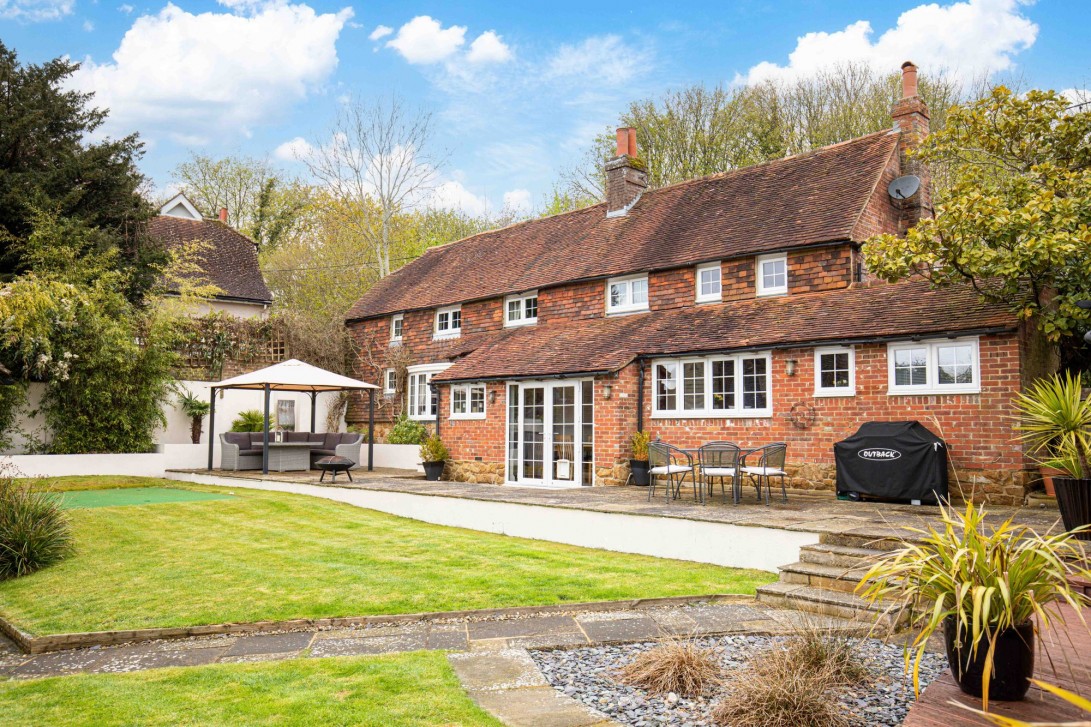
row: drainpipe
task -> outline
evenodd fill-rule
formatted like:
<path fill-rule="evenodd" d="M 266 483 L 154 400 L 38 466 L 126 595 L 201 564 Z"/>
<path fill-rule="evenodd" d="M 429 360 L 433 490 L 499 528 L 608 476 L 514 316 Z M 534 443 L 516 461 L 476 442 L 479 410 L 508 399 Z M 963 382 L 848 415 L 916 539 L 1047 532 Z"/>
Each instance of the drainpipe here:
<path fill-rule="evenodd" d="M 645 359 L 640 359 L 638 365 L 639 374 L 638 381 L 637 403 L 638 407 L 637 416 L 637 431 L 643 431 L 644 427 L 644 398 L 646 363 Z"/>

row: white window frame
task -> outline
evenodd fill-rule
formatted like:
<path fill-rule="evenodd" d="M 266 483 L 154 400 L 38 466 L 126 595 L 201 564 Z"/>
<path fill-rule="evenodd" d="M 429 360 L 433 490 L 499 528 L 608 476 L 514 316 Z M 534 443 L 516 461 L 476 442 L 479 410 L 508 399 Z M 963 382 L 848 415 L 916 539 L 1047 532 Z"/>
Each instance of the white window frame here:
<path fill-rule="evenodd" d="M 855 348 L 850 346 L 846 347 L 839 346 L 837 347 L 822 347 L 814 349 L 814 361 L 815 397 L 851 397 L 856 395 L 855 368 Z M 849 381 L 847 387 L 822 387 L 821 371 L 821 355 L 838 354 L 842 353 L 848 354 L 848 369 Z"/>
<path fill-rule="evenodd" d="M 431 421 L 437 419 L 437 411 L 435 399 L 431 395 L 431 389 L 429 385 L 433 376 L 445 370 L 450 367 L 451 363 L 435 363 L 411 366 L 407 369 L 406 392 L 406 401 L 408 417 L 413 420 L 420 421 Z M 428 392 L 429 402 L 427 410 L 422 413 L 417 412 L 413 395 L 422 388 Z"/>
<path fill-rule="evenodd" d="M 764 255 L 756 257 L 756 295 L 760 296 L 783 295 L 788 293 L 789 281 L 789 271 L 787 254 L 782 253 L 777 254 Z M 763 268 L 765 264 L 778 261 L 782 261 L 784 265 L 785 277 L 785 282 L 783 286 L 774 286 L 766 287 L 764 284 L 764 277 Z"/>
<path fill-rule="evenodd" d="M 722 299 L 722 289 L 723 285 L 722 274 L 722 266 L 720 262 L 698 265 L 695 270 L 696 292 L 695 300 L 697 303 L 714 302 L 720 302 Z M 702 273 L 710 270 L 715 270 L 717 274 L 718 291 L 713 294 L 708 293 L 702 294 Z"/>
<path fill-rule="evenodd" d="M 443 339 L 456 338 L 461 335 L 462 320 L 461 319 L 461 305 L 455 305 L 437 309 L 434 318 L 434 339 Z M 448 329 L 440 330 L 440 319 L 445 313 L 448 317 Z M 456 329 L 450 325 L 452 318 L 452 314 L 459 313 L 459 325 Z"/>
<path fill-rule="evenodd" d="M 450 386 L 450 420 L 481 420 L 487 417 L 487 402 L 488 394 L 486 385 L 482 383 L 475 384 L 456 384 Z M 471 412 L 473 392 L 478 389 L 481 394 L 482 412 Z M 466 407 L 466 412 L 456 412 L 455 406 L 456 392 L 463 394 Z"/>
<path fill-rule="evenodd" d="M 383 390 L 384 394 L 391 395 L 395 394 L 397 381 L 396 370 L 393 368 L 386 368 L 383 373 Z"/>
<path fill-rule="evenodd" d="M 404 335 L 404 314 L 397 314 L 392 316 L 390 326 L 390 342 L 401 342 Z M 396 335 L 397 325 L 400 321 L 401 325 L 401 333 Z"/>
<path fill-rule="evenodd" d="M 737 354 L 700 357 L 662 358 L 652 360 L 652 419 L 737 418 L 770 418 L 773 414 L 773 392 L 772 357 L 770 352 L 750 352 Z M 743 409 L 743 361 L 748 359 L 760 359 L 765 361 L 766 407 L 759 409 Z M 734 368 L 734 390 L 735 406 L 730 409 L 712 409 L 713 392 L 712 381 L 713 363 L 717 361 L 732 361 Z M 684 409 L 683 375 L 684 365 L 695 362 L 704 362 L 704 407 L 700 409 Z M 660 364 L 675 364 L 675 409 L 660 409 L 657 395 L 659 386 L 659 368 Z"/>
<path fill-rule="evenodd" d="M 928 395 L 975 394 L 981 392 L 981 371 L 979 349 L 979 337 L 964 337 L 949 339 L 935 339 L 889 343 L 887 349 L 888 371 L 888 395 Z M 968 346 L 970 350 L 974 381 L 969 384 L 940 384 L 938 358 L 940 349 L 951 346 Z M 926 368 L 927 380 L 924 385 L 905 385 L 899 386 L 895 384 L 895 353 L 900 350 L 914 349 L 915 348 L 927 348 Z"/>
<path fill-rule="evenodd" d="M 504 323 L 505 327 L 517 327 L 537 324 L 538 318 L 538 293 L 536 291 L 517 295 L 509 296 L 504 299 Z M 513 320 L 509 317 L 510 303 L 518 302 L 521 318 Z M 535 302 L 534 307 L 535 313 L 533 318 L 527 317 L 526 312 L 527 304 L 532 298 Z"/>
<path fill-rule="evenodd" d="M 611 278 L 606 281 L 605 290 L 606 311 L 608 315 L 641 312 L 649 310 L 650 290 L 648 274 L 636 274 Z M 631 302 L 616 306 L 611 306 L 611 287 L 620 284 L 628 284 L 627 297 Z M 632 281 L 644 280 L 646 293 L 645 302 L 635 304 L 631 303 L 632 293 Z"/>

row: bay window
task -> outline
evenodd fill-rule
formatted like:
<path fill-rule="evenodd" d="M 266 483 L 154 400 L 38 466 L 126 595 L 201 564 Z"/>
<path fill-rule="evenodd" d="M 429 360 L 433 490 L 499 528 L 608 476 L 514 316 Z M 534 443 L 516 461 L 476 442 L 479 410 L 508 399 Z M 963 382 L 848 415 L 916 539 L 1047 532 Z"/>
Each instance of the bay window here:
<path fill-rule="evenodd" d="M 410 419 L 421 420 L 431 420 L 436 418 L 437 414 L 436 398 L 433 394 L 430 384 L 433 376 L 448 368 L 449 363 L 417 365 L 409 367 L 407 371 L 406 385 L 407 405 L 407 414 Z"/>

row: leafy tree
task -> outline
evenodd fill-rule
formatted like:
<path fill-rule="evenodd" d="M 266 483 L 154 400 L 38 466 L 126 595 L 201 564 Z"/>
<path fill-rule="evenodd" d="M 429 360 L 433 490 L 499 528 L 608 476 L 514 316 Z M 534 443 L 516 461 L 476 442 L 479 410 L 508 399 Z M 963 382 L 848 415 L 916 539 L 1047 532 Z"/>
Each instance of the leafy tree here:
<path fill-rule="evenodd" d="M 769 82 L 732 89 L 695 85 L 664 94 L 661 98 L 636 101 L 619 117 L 619 125 L 636 127 L 640 155 L 647 165 L 651 189 L 714 173 L 770 161 L 891 127 L 890 107 L 900 94 L 900 74 L 880 74 L 863 64 L 844 64 L 791 83 Z M 611 130 L 599 136 L 577 166 L 562 174 L 562 188 L 553 195 L 563 210 L 578 208 L 587 200 L 601 201 L 604 197 L 604 161 L 615 155 L 614 136 Z M 947 108 L 958 101 L 964 90 L 944 73 L 938 73 L 921 79 L 920 93 L 932 111 L 932 128 L 942 128 Z"/>
<path fill-rule="evenodd" d="M 1091 110 L 1073 110 L 1063 97 L 1051 91 L 1031 91 L 1021 96 L 1000 85 L 986 98 L 951 110 L 945 129 L 931 135 L 916 153 L 920 160 L 935 170 L 937 183 L 933 190 L 935 217 L 924 219 L 903 238 L 885 234 L 871 239 L 865 245 L 869 269 L 889 281 L 921 276 L 937 286 L 971 285 L 984 300 L 1006 305 L 1052 344 L 1082 333 L 1091 322 L 1088 312 L 1077 308 L 1077 300 L 1091 298 Z"/>
<path fill-rule="evenodd" d="M 260 249 L 271 249 L 298 234 L 304 224 L 303 213 L 308 204 L 311 190 L 300 182 L 287 176 L 264 160 L 238 156 L 216 159 L 206 155 L 193 154 L 189 160 L 178 165 L 172 175 L 181 190 L 205 216 L 216 217 L 220 208 L 228 208 L 228 222 L 255 241 Z"/>
<path fill-rule="evenodd" d="M 66 90 L 64 85 L 79 65 L 62 58 L 37 65 L 21 65 L 15 53 L 0 42 L 0 280 L 8 280 L 32 267 L 24 255 L 24 243 L 32 236 L 38 215 L 47 214 L 66 221 L 67 228 L 83 237 L 94 236 L 95 244 L 83 250 L 96 254 L 115 249 L 114 267 L 126 273 L 124 292 L 131 301 L 139 301 L 154 281 L 163 258 L 161 248 L 145 238 L 142 224 L 153 212 L 139 192 L 146 181 L 135 166 L 143 151 L 136 134 L 117 139 L 92 140 L 92 135 L 105 121 L 108 112 L 92 107 L 92 94 Z"/>

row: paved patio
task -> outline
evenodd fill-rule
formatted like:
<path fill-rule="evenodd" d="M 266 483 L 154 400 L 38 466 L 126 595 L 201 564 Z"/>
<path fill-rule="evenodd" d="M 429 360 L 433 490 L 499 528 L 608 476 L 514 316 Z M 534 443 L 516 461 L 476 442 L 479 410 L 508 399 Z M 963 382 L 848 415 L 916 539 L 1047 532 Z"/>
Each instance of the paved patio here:
<path fill-rule="evenodd" d="M 694 502 L 692 490 L 684 491 L 681 499 L 668 503 L 658 488 L 655 499 L 649 502 L 647 488 L 630 486 L 557 489 L 488 485 L 445 481 L 429 482 L 422 476 L 402 470 L 378 470 L 371 472 L 353 471 L 355 483 L 339 478 L 336 487 L 539 506 L 654 517 L 661 517 L 818 533 L 828 533 L 875 538 L 905 538 L 905 527 L 921 528 L 939 522 L 937 507 L 838 501 L 831 492 L 789 491 L 789 501 L 783 504 L 776 496 L 770 506 L 758 501 L 753 487 L 744 487 L 742 504 L 723 503 L 717 494 L 705 506 Z M 999 523 L 1010 517 L 1041 532 L 1060 526 L 1060 517 L 1055 505 L 1021 507 L 989 506 L 988 522 Z M 269 473 L 212 470 L 211 474 L 219 477 L 317 485 L 331 483 L 318 483 L 320 472 Z M 179 471 L 201 475 L 210 474 L 206 469 Z"/>

